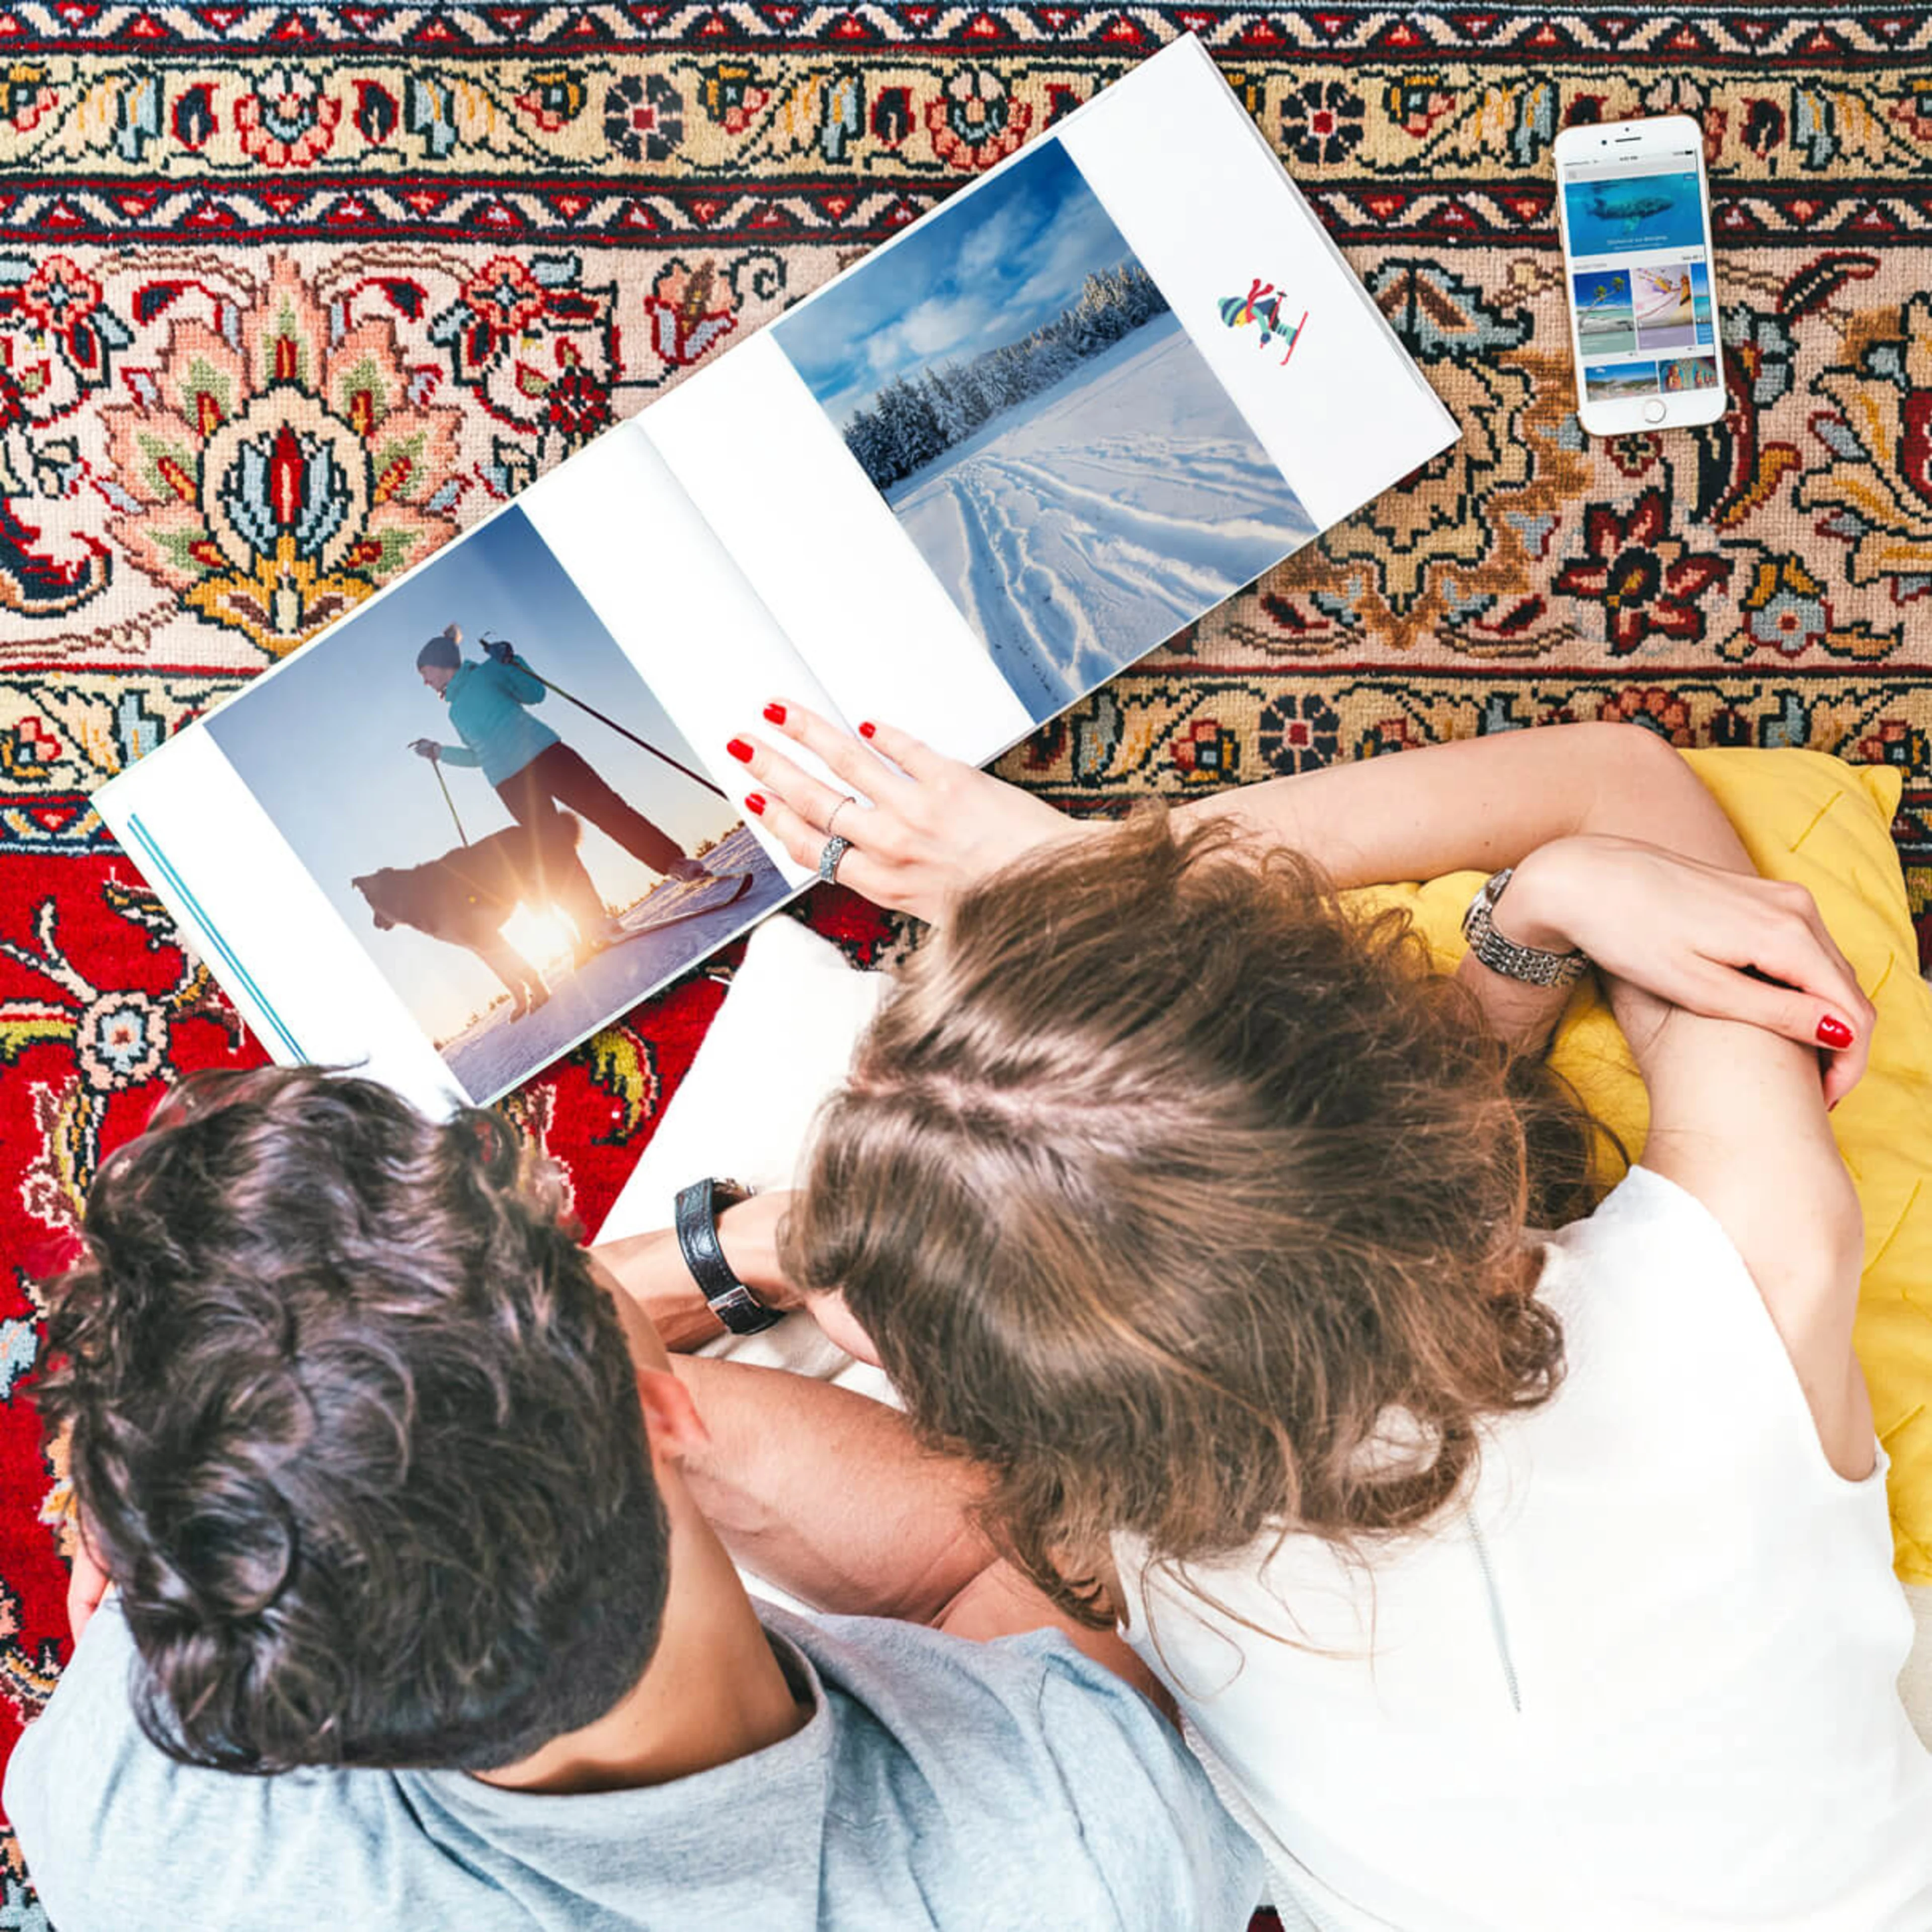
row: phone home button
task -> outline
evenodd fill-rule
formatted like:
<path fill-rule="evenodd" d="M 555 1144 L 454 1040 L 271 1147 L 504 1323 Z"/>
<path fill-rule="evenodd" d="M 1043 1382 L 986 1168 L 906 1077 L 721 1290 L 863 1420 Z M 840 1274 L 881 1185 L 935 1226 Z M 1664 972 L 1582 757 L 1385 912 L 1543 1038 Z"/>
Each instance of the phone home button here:
<path fill-rule="evenodd" d="M 1646 422 L 1654 424 L 1662 422 L 1666 416 L 1667 406 L 1663 400 L 1652 400 L 1646 404 L 1643 412 Z"/>

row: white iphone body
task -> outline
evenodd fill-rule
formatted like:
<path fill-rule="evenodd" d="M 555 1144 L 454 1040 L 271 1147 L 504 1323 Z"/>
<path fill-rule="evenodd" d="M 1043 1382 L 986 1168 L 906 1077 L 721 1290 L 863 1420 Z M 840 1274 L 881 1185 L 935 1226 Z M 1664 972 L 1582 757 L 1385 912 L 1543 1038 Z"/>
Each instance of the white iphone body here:
<path fill-rule="evenodd" d="M 1554 148 L 1564 284 L 1581 423 L 1598 436 L 1706 423 L 1722 416 L 1726 405 L 1712 256 L 1708 188 L 1703 164 L 1702 128 L 1689 116 L 1676 116 L 1564 128 Z"/>

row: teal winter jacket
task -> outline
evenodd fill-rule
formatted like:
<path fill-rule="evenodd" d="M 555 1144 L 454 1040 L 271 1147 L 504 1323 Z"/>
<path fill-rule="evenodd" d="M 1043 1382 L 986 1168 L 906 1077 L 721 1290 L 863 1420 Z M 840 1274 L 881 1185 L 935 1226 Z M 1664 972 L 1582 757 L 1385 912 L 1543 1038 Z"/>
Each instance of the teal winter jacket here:
<path fill-rule="evenodd" d="M 558 740 L 557 734 L 531 716 L 527 708 L 541 702 L 547 693 L 544 684 L 514 659 L 507 664 L 488 658 L 465 662 L 457 670 L 443 692 L 452 724 L 463 742 L 460 746 L 440 746 L 441 760 L 455 766 L 479 766 L 491 785 L 500 784 Z"/>

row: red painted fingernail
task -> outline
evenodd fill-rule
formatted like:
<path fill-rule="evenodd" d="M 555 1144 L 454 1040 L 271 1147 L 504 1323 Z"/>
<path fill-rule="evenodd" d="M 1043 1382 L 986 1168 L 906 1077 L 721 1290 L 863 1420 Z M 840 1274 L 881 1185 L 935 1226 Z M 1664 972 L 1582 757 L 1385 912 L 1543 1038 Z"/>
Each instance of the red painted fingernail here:
<path fill-rule="evenodd" d="M 729 741 L 726 748 L 730 755 L 737 761 L 748 764 L 754 756 L 754 748 L 747 741 L 735 737 Z"/>
<path fill-rule="evenodd" d="M 787 709 L 783 704 L 774 702 L 768 704 L 764 707 L 762 716 L 765 719 L 775 725 L 782 726 L 787 719 Z"/>
<path fill-rule="evenodd" d="M 746 808 L 755 815 L 762 815 L 766 810 L 766 801 L 762 795 L 754 793 L 746 796 L 744 801 Z"/>
<path fill-rule="evenodd" d="M 876 727 L 872 722 L 860 722 L 857 728 L 860 736 L 869 740 L 875 735 Z"/>
<path fill-rule="evenodd" d="M 1835 1017 L 1827 1016 L 1819 1021 L 1816 1030 L 1816 1038 L 1822 1045 L 1833 1049 L 1841 1050 L 1852 1045 L 1853 1035 L 1850 1028 Z"/>

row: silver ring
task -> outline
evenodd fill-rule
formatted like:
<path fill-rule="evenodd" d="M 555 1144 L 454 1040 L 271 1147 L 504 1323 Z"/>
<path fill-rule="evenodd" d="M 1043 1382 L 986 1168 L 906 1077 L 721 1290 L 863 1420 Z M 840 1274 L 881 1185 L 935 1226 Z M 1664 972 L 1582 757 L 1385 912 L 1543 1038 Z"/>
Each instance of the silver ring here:
<path fill-rule="evenodd" d="M 836 882 L 837 867 L 851 844 L 851 841 L 835 835 L 827 839 L 820 853 L 818 866 L 818 875 L 820 880 L 829 884 Z"/>
<path fill-rule="evenodd" d="M 842 796 L 832 808 L 825 823 L 824 830 L 829 836 L 834 832 L 836 818 L 844 808 L 856 802 L 855 796 L 848 794 Z"/>

